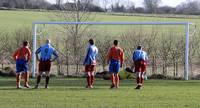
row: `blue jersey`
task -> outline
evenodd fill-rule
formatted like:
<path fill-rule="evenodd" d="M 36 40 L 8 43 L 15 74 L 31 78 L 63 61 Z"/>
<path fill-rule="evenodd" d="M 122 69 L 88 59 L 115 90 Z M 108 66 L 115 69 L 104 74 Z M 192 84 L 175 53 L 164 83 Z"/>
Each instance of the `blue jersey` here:
<path fill-rule="evenodd" d="M 40 60 L 42 61 L 46 61 L 51 59 L 52 55 L 54 55 L 57 59 L 58 55 L 55 49 L 49 44 L 46 44 L 42 46 L 36 50 L 36 54 L 39 54 L 40 52 Z"/>
<path fill-rule="evenodd" d="M 86 56 L 84 60 L 84 63 L 82 64 L 87 65 L 96 65 L 96 57 L 98 53 L 98 50 L 96 46 L 94 45 L 89 45 Z"/>
<path fill-rule="evenodd" d="M 135 50 L 133 53 L 132 60 L 135 61 L 143 60 L 146 61 L 148 60 L 148 57 L 146 52 L 142 50 Z"/>

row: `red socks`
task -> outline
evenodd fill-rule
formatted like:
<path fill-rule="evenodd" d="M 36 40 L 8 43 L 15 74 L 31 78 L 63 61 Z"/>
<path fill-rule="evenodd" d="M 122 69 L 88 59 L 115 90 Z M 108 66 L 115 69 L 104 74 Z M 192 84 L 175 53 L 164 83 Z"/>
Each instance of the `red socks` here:
<path fill-rule="evenodd" d="M 91 75 L 91 85 L 95 84 L 94 83 L 94 75 Z"/>
<path fill-rule="evenodd" d="M 19 87 L 20 85 L 20 74 L 16 74 L 16 86 Z"/>
<path fill-rule="evenodd" d="M 115 82 L 117 89 L 119 86 L 119 75 L 117 75 L 119 74 L 115 75 Z"/>
<path fill-rule="evenodd" d="M 138 74 L 140 75 L 137 76 L 136 83 L 137 81 L 137 85 L 143 85 L 144 81 L 144 77 L 143 73 L 139 72 Z"/>
<path fill-rule="evenodd" d="M 111 78 L 112 85 L 115 85 L 115 79 L 114 75 L 111 75 L 110 80 Z"/>
<path fill-rule="evenodd" d="M 25 73 L 24 74 L 25 84 L 23 85 L 28 85 L 29 79 L 29 73 L 27 72 Z"/>
<path fill-rule="evenodd" d="M 89 76 L 87 76 L 87 82 L 88 86 L 91 86 L 91 77 Z"/>

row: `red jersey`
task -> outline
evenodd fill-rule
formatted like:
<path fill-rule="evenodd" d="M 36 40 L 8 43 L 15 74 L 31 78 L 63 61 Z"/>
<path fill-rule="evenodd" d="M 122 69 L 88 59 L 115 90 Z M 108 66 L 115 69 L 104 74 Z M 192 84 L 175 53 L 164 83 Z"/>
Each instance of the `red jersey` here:
<path fill-rule="evenodd" d="M 107 56 L 107 60 L 110 61 L 111 59 L 118 60 L 120 61 L 121 65 L 123 64 L 124 60 L 124 54 L 123 50 L 119 47 L 118 46 L 114 46 L 110 48 Z"/>
<path fill-rule="evenodd" d="M 27 61 L 29 61 L 31 58 L 31 52 L 29 48 L 27 47 L 22 47 L 18 49 L 18 51 L 17 49 L 13 55 L 13 59 L 15 60 L 19 59 L 23 59 Z"/>

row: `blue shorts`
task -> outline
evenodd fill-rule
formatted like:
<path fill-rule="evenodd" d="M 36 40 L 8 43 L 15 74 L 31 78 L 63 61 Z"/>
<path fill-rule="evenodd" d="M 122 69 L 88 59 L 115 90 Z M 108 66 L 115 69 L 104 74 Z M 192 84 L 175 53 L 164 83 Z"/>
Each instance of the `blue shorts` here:
<path fill-rule="evenodd" d="M 116 73 L 117 74 L 119 72 L 120 68 L 120 61 L 112 59 L 113 60 L 110 60 L 109 68 L 109 72 L 112 73 Z"/>
<path fill-rule="evenodd" d="M 18 59 L 17 61 L 16 59 L 16 73 L 25 72 L 27 72 L 29 69 L 28 62 L 22 59 Z"/>

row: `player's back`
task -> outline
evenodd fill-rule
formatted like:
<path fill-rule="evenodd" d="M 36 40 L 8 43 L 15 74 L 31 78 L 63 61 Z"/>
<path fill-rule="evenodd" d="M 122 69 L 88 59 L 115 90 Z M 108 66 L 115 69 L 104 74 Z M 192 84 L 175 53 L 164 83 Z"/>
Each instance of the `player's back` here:
<path fill-rule="evenodd" d="M 84 63 L 85 64 L 92 65 L 90 64 L 95 65 L 96 65 L 96 55 L 98 54 L 98 50 L 96 46 L 95 45 L 91 45 L 88 47 L 88 51 L 85 58 Z"/>
<path fill-rule="evenodd" d="M 46 44 L 44 45 L 40 48 L 41 58 L 43 60 L 47 60 L 51 59 L 51 57 L 54 51 L 54 49 L 50 44 Z"/>
<path fill-rule="evenodd" d="M 145 51 L 141 50 L 135 50 L 133 54 L 133 58 L 132 56 L 133 61 L 137 61 L 142 60 L 146 61 L 148 59 L 147 54 Z"/>
<path fill-rule="evenodd" d="M 110 48 L 109 57 L 111 59 L 117 60 L 121 60 L 121 56 L 123 55 L 123 51 L 120 47 L 114 46 Z"/>
<path fill-rule="evenodd" d="M 27 47 L 22 47 L 18 49 L 13 56 L 16 60 L 17 59 L 29 60 L 31 55 L 30 49 Z"/>

